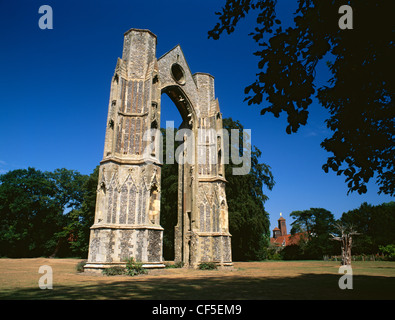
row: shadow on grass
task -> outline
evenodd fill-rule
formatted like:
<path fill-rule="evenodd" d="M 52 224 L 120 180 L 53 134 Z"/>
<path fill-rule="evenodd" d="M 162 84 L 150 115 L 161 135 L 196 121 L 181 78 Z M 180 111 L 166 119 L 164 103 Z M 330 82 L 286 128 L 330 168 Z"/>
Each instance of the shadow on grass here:
<path fill-rule="evenodd" d="M 353 289 L 340 290 L 337 283 L 342 275 L 324 274 L 304 274 L 297 277 L 273 278 L 233 277 L 215 277 L 195 279 L 154 278 L 123 281 L 117 281 L 115 276 L 112 283 L 103 285 L 84 283 L 83 275 L 79 286 L 56 285 L 55 281 L 52 290 L 42 290 L 37 287 L 11 290 L 6 291 L 0 289 L 0 299 L 21 299 L 25 300 L 56 299 L 86 299 L 90 300 L 99 299 L 130 299 L 171 300 L 175 299 L 186 300 L 232 300 L 245 299 L 250 300 L 279 299 L 296 299 L 300 300 L 309 299 L 327 300 L 332 299 L 395 299 L 395 278 L 387 277 L 353 275 Z"/>

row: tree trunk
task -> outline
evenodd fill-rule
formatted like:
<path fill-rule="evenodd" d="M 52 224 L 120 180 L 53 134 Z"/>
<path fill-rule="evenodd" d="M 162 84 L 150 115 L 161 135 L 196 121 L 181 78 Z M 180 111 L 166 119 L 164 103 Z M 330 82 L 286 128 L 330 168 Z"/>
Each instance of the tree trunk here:
<path fill-rule="evenodd" d="M 342 265 L 351 265 L 351 256 L 352 240 L 352 236 L 348 234 L 347 234 L 343 236 L 342 247 L 342 253 L 343 257 L 342 261 Z"/>
<path fill-rule="evenodd" d="M 59 238 L 56 246 L 53 253 L 48 257 L 51 258 L 55 258 L 55 257 L 59 251 L 60 247 L 61 247 L 62 241 L 64 239 L 60 238 Z"/>

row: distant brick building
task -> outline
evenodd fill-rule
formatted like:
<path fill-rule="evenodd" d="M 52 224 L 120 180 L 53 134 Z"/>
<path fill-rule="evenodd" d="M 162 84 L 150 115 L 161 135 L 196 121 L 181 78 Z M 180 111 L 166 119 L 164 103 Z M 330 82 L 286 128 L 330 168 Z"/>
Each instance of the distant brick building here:
<path fill-rule="evenodd" d="M 278 220 L 278 227 L 273 228 L 273 237 L 270 238 L 270 243 L 276 246 L 283 247 L 291 245 L 297 245 L 304 235 L 304 233 L 297 233 L 293 235 L 289 234 L 287 234 L 286 221 L 281 215 L 281 213 L 280 212 L 280 217 Z"/>

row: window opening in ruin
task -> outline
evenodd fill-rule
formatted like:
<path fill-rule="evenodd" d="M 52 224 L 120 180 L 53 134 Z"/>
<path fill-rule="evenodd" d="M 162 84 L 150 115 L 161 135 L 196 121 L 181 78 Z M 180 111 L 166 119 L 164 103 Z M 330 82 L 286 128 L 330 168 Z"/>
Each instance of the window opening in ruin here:
<path fill-rule="evenodd" d="M 161 171 L 161 192 L 160 215 L 160 225 L 164 228 L 163 237 L 163 256 L 165 261 L 174 260 L 174 249 L 175 227 L 177 223 L 178 215 L 178 165 L 176 161 L 173 160 L 174 164 L 166 163 L 166 121 L 174 121 L 174 138 L 177 128 L 182 124 L 182 119 L 180 114 L 176 107 L 167 94 L 161 94 L 161 118 L 160 125 L 163 138 L 163 163 Z M 177 142 L 174 142 L 174 152 L 177 148 Z M 174 154 L 169 156 L 174 160 Z"/>

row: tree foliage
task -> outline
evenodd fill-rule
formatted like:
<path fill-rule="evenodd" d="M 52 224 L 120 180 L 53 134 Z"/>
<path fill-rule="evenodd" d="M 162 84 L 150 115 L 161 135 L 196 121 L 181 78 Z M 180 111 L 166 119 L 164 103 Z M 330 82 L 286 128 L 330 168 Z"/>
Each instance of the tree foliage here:
<path fill-rule="evenodd" d="M 79 207 L 82 198 L 81 187 L 87 177 L 72 170 L 58 169 L 53 172 L 45 172 L 32 168 L 10 171 L 0 176 L 0 219 L 2 223 L 0 229 L 0 256 L 19 257 L 49 256 L 58 253 L 62 245 L 66 243 L 68 235 L 64 228 L 69 223 L 69 217 L 67 210 L 73 210 Z"/>
<path fill-rule="evenodd" d="M 69 218 L 68 223 L 64 229 L 68 236 L 68 241 L 71 253 L 75 256 L 83 257 L 85 258 L 88 256 L 90 229 L 94 222 L 95 213 L 99 171 L 100 166 L 97 166 L 92 173 L 85 180 L 80 189 L 82 196 L 79 207 L 68 214 Z"/>
<path fill-rule="evenodd" d="M 230 158 L 230 163 L 225 165 L 225 177 L 228 182 L 226 185 L 226 193 L 228 205 L 229 223 L 229 229 L 232 236 L 232 255 L 234 260 L 259 260 L 265 258 L 265 251 L 268 245 L 270 234 L 269 228 L 270 224 L 268 214 L 265 210 L 264 203 L 268 198 L 264 193 L 264 188 L 271 190 L 275 184 L 274 179 L 269 166 L 264 163 L 260 162 L 262 152 L 255 146 L 251 148 L 251 169 L 249 174 L 243 175 L 233 175 L 232 169 L 235 165 Z M 240 150 L 240 153 L 245 151 L 246 141 L 243 141 L 243 137 L 242 132 L 244 128 L 241 123 L 230 118 L 227 118 L 223 120 L 223 128 L 227 130 L 235 129 L 239 130 L 239 145 L 229 145 L 229 148 L 235 148 Z M 231 154 L 231 149 L 228 153 Z"/>
<path fill-rule="evenodd" d="M 294 15 L 294 25 L 284 28 L 276 13 L 277 0 L 227 0 L 221 12 L 216 13 L 219 17 L 219 21 L 212 30 L 208 32 L 209 38 L 218 39 L 223 32 L 232 33 L 239 21 L 252 11 L 258 11 L 255 28 L 250 34 L 259 45 L 261 49 L 253 54 L 259 57 L 257 78 L 255 82 L 245 88 L 248 104 L 264 104 L 260 114 L 272 113 L 277 118 L 284 111 L 287 115 L 288 124 L 286 128 L 287 133 L 297 132 L 300 126 L 307 124 L 309 109 L 315 96 L 331 115 L 326 121 L 327 126 L 333 133 L 332 137 L 325 139 L 320 146 L 332 154 L 322 168 L 327 172 L 331 170 L 345 176 L 349 192 L 366 193 L 368 181 L 375 176 L 379 189 L 379 193 L 394 195 L 395 187 L 395 121 L 393 63 L 395 44 L 393 39 L 394 29 L 392 13 L 395 7 L 392 0 L 377 1 L 371 0 L 360 1 L 354 0 L 345 1 L 299 0 Z M 353 30 L 343 30 L 338 27 L 340 5 L 349 4 L 353 10 Z M 321 61 L 326 61 L 331 77 L 325 85 L 315 83 L 317 65 Z"/>
<path fill-rule="evenodd" d="M 376 254 L 380 252 L 386 252 L 385 247 L 391 248 L 395 243 L 395 235 L 393 231 L 395 227 L 395 202 L 384 203 L 380 205 L 373 206 L 365 202 L 359 208 L 343 213 L 340 219 L 335 220 L 332 213 L 322 208 L 312 208 L 308 210 L 298 211 L 294 211 L 290 215 L 294 220 L 292 224 L 291 234 L 300 233 L 307 235 L 298 245 L 294 245 L 284 248 L 281 253 L 285 259 L 321 259 L 323 255 L 338 255 L 341 253 L 344 255 L 346 251 L 342 251 L 338 242 L 330 241 L 334 239 L 343 241 L 343 249 L 351 245 L 350 236 L 356 235 L 352 237 L 352 254 L 357 255 L 363 255 Z"/>
<path fill-rule="evenodd" d="M 388 245 L 395 244 L 395 202 L 384 203 L 376 206 L 371 205 L 365 202 L 359 208 L 343 213 L 340 222 L 344 224 L 353 225 L 355 229 L 359 234 L 354 240 L 353 251 L 356 254 L 375 254 L 379 251 L 379 247 Z"/>
<path fill-rule="evenodd" d="M 298 211 L 293 211 L 289 216 L 295 219 L 292 223 L 291 234 L 302 233 L 306 235 L 300 245 L 301 249 L 300 256 L 306 259 L 321 259 L 323 255 L 331 254 L 335 254 L 335 245 L 330 241 L 331 235 L 334 230 L 334 225 L 335 221 L 334 216 L 330 211 L 322 208 L 312 208 L 308 210 Z"/>

